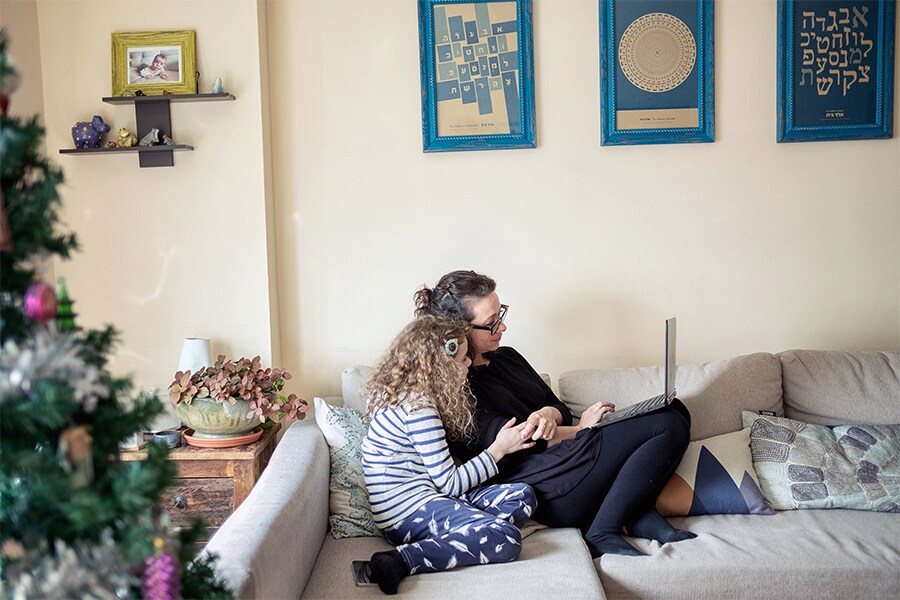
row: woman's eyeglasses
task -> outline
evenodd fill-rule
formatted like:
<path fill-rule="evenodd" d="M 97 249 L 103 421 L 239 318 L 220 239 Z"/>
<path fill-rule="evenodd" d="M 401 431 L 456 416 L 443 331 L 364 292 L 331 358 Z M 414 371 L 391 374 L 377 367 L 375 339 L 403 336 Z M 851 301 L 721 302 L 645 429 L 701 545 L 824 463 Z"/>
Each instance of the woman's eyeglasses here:
<path fill-rule="evenodd" d="M 501 305 L 498 318 L 490 324 L 484 325 L 471 325 L 472 329 L 483 330 L 489 331 L 493 335 L 495 334 L 504 320 L 508 310 L 508 305 Z"/>

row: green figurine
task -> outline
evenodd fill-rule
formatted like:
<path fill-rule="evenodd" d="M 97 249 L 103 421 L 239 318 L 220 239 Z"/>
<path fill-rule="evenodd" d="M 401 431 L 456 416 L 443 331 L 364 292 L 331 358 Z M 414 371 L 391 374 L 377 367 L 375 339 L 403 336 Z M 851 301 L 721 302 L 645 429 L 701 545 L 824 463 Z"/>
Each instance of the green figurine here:
<path fill-rule="evenodd" d="M 72 309 L 73 302 L 69 297 L 66 285 L 66 277 L 58 277 L 56 293 L 57 295 L 57 310 L 56 323 L 59 331 L 70 331 L 78 329 L 75 322 L 75 314 Z"/>

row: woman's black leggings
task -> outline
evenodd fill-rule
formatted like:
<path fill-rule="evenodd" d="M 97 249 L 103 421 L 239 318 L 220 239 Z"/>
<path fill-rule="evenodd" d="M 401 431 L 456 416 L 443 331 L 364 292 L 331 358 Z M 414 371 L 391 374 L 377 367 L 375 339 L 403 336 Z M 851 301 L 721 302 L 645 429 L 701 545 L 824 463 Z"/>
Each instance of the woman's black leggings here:
<path fill-rule="evenodd" d="M 677 398 L 670 406 L 664 409 L 609 425 L 600 430 L 603 437 L 597 461 L 581 482 L 566 494 L 552 499 L 539 499 L 539 506 L 534 516 L 539 522 L 552 527 L 577 527 L 581 529 L 587 541 L 611 533 L 618 534 L 624 525 L 654 507 L 657 496 L 675 471 L 690 440 L 690 412 Z"/>

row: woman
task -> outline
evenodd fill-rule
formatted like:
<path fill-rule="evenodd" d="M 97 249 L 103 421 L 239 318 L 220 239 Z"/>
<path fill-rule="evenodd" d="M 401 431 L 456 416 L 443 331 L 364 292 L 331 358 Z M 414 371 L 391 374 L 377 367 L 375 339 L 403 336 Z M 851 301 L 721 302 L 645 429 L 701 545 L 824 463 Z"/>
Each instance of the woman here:
<path fill-rule="evenodd" d="M 396 593 L 399 582 L 409 574 L 446 570 L 468 565 L 514 561 L 521 549 L 521 536 L 516 526 L 530 517 L 536 504 L 533 490 L 524 483 L 482 484 L 498 472 L 497 463 L 506 455 L 534 445 L 534 441 L 520 435 L 522 429 L 513 426 L 513 419 L 502 425 L 485 450 L 458 467 L 454 465 L 446 440 L 465 440 L 474 433 L 474 406 L 466 379 L 468 363 L 466 336 L 471 328 L 463 321 L 421 316 L 400 332 L 367 380 L 368 409 L 373 418 L 362 446 L 364 474 L 375 522 L 396 550 L 375 553 L 370 560 L 372 578 L 387 595 Z"/>
<path fill-rule="evenodd" d="M 570 412 L 522 356 L 511 347 L 500 347 L 507 307 L 501 304 L 492 278 L 470 271 L 455 271 L 442 277 L 434 288 L 423 288 L 416 293 L 416 314 L 458 318 L 468 321 L 473 329 L 469 335 L 469 381 L 476 399 L 477 443 L 451 445 L 455 455 L 464 460 L 486 446 L 511 417 L 521 422 L 521 435 L 536 442 L 534 446 L 501 460 L 497 477 L 491 481 L 527 483 L 533 487 L 539 500 L 534 519 L 552 527 L 580 527 L 593 558 L 607 553 L 637 556 L 644 555 L 620 536 L 624 526 L 628 534 L 668 543 L 697 537 L 692 533 L 674 528 L 654 509 L 657 495 L 674 472 L 690 440 L 690 414 L 678 399 L 667 408 L 600 428 L 591 428 L 616 407 L 600 401 L 586 409 L 576 427 Z"/>

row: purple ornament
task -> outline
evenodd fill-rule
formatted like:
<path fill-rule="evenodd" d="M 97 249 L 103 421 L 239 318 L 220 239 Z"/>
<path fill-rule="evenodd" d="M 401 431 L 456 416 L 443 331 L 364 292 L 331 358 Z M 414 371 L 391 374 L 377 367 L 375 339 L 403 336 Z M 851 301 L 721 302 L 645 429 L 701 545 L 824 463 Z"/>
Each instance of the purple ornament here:
<path fill-rule="evenodd" d="M 30 285 L 25 294 L 24 300 L 25 308 L 24 312 L 28 318 L 38 323 L 43 324 L 50 320 L 55 318 L 57 314 L 57 298 L 52 286 L 45 282 L 41 281 L 35 281 Z"/>
<path fill-rule="evenodd" d="M 181 597 L 179 563 L 169 552 L 165 551 L 147 558 L 143 578 L 143 599 L 148 600 L 177 600 Z"/>

